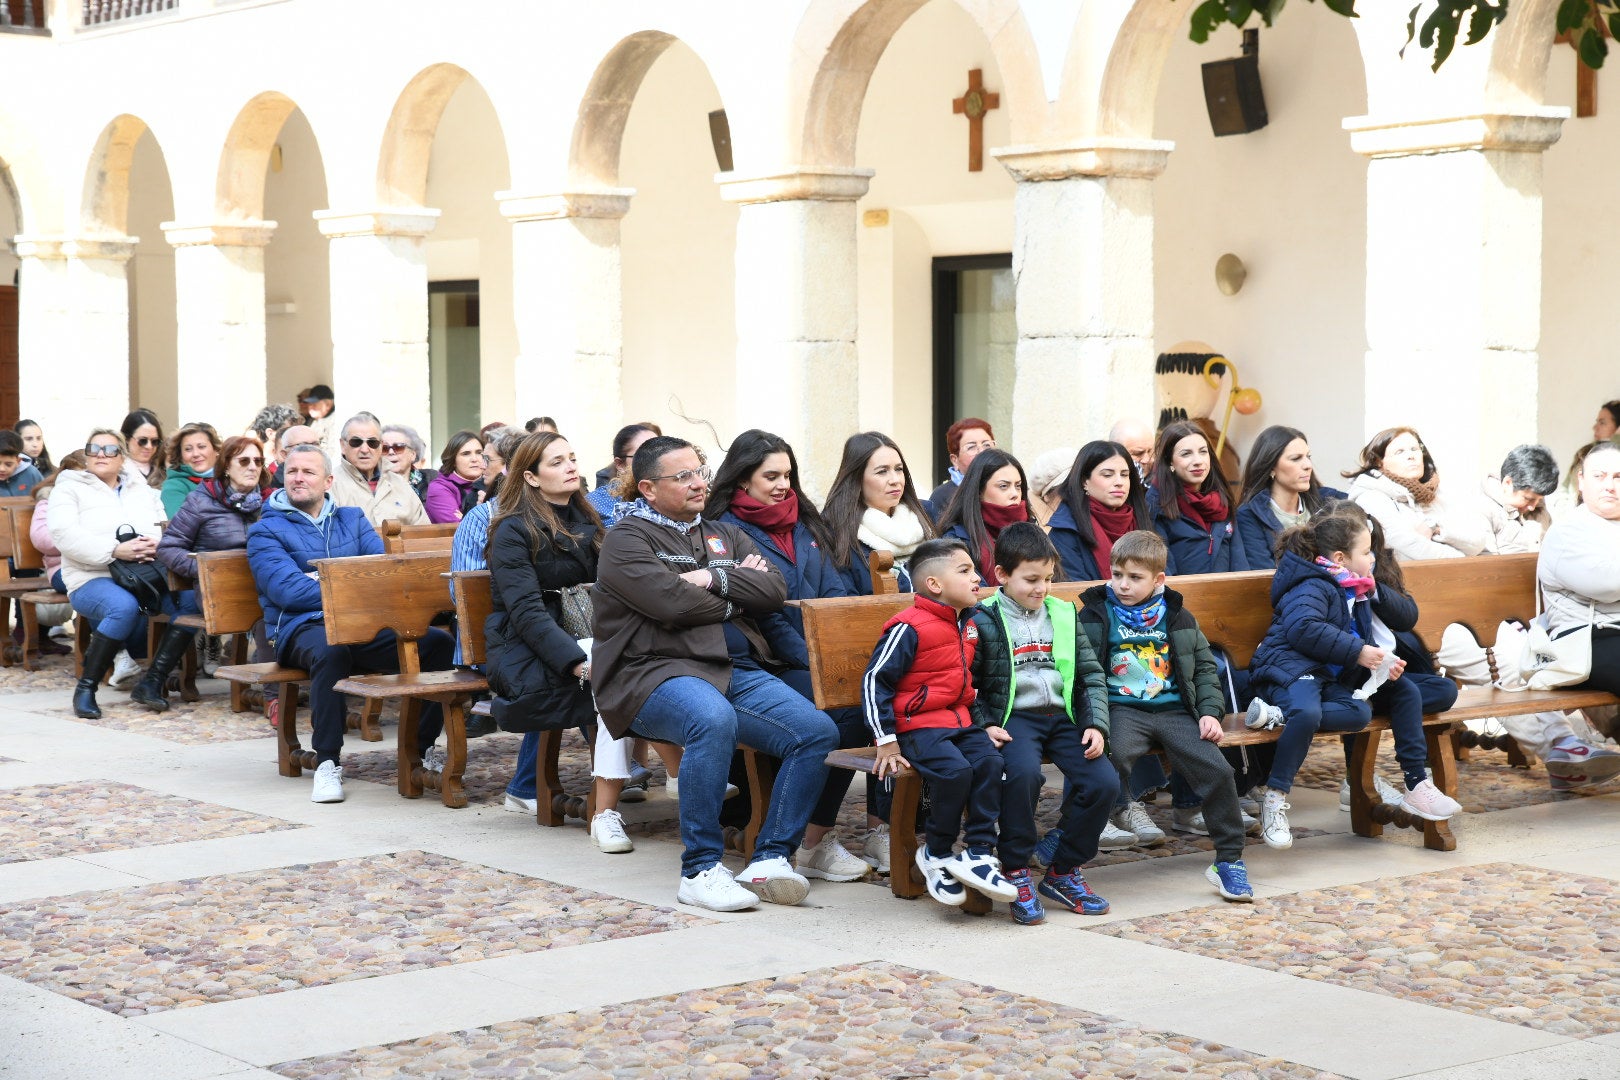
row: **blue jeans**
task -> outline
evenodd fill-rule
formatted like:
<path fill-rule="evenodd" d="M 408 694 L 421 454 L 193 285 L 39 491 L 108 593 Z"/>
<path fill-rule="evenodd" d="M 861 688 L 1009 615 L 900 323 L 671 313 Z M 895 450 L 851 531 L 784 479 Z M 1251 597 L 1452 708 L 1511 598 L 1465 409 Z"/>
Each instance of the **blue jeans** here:
<path fill-rule="evenodd" d="M 68 601 L 75 611 L 89 620 L 96 632 L 120 641 L 135 655 L 145 655 L 145 619 L 133 594 L 109 578 L 96 578 L 82 585 L 68 596 Z M 169 615 L 201 613 L 193 591 L 168 594 L 162 610 Z"/>
<path fill-rule="evenodd" d="M 1371 719 L 1371 706 L 1365 701 L 1353 698 L 1352 690 L 1319 671 L 1314 675 L 1307 675 L 1273 693 L 1267 700 L 1283 709 L 1285 725 L 1276 745 L 1276 754 L 1268 784 L 1271 789 L 1285 793 L 1291 790 L 1293 779 L 1306 758 L 1315 735 L 1320 731 L 1356 732 L 1365 728 Z"/>
<path fill-rule="evenodd" d="M 732 754 L 739 741 L 780 760 L 767 814 L 753 854 L 755 861 L 776 857 L 790 858 L 799 844 L 826 777 L 825 756 L 839 745 L 839 732 L 833 721 L 776 677 L 762 670 L 735 667 L 725 695 L 700 678 L 685 675 L 665 681 L 646 699 L 631 729 L 635 736 L 682 745 L 680 819 L 683 845 L 682 877 L 693 877 L 721 862 L 724 846 L 720 817 Z"/>

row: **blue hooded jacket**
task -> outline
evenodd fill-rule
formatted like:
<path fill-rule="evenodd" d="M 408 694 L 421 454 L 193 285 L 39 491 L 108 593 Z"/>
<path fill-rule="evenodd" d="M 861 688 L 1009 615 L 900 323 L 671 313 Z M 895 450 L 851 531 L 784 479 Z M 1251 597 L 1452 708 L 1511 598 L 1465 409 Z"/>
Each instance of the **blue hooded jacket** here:
<path fill-rule="evenodd" d="M 1305 675 L 1331 676 L 1332 667 L 1353 673 L 1365 640 L 1365 625 L 1358 627 L 1344 590 L 1327 570 L 1288 551 L 1279 563 L 1272 582 L 1271 599 L 1275 613 L 1270 628 L 1254 654 L 1250 667 L 1254 693 L 1269 700 L 1269 692 L 1289 685 Z"/>
<path fill-rule="evenodd" d="M 313 559 L 382 554 L 384 549 L 380 538 L 359 507 L 337 507 L 329 494 L 315 517 L 293 508 L 284 489 L 278 489 L 270 498 L 257 522 L 247 530 L 247 551 L 250 569 L 257 585 L 268 637 L 279 648 L 304 624 L 323 619 L 319 581 L 308 577 Z"/>
<path fill-rule="evenodd" d="M 1160 502 L 1156 489 L 1150 489 L 1147 498 L 1153 530 L 1165 540 L 1169 551 L 1167 569 L 1168 574 L 1224 573 L 1248 569 L 1242 538 L 1231 516 L 1227 520 L 1213 523 L 1209 529 L 1202 529 L 1185 515 L 1172 520 L 1160 513 Z"/>

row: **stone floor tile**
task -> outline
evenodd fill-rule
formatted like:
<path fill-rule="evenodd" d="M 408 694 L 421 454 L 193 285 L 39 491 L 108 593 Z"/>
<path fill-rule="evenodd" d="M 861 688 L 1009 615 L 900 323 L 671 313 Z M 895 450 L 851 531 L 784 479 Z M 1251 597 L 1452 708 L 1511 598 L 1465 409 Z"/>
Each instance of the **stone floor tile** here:
<path fill-rule="evenodd" d="M 1511 1055 L 1485 1058 L 1461 1065 L 1435 1071 L 1405 1074 L 1405 1080 L 1559 1080 L 1596 1080 L 1620 1076 L 1620 1049 L 1603 1044 L 1603 1039 L 1568 1042 L 1544 1049 Z"/>
<path fill-rule="evenodd" d="M 166 843 L 298 828 L 294 823 L 213 804 L 167 795 L 122 783 L 98 780 L 82 782 L 0 789 L 0 864 Z"/>
<path fill-rule="evenodd" d="M 131 1016 L 350 980 L 694 925 L 694 916 L 485 868 L 430 853 L 407 852 L 149 885 L 136 889 L 73 895 L 14 906 L 0 913 L 0 971 L 121 1015 Z"/>
<path fill-rule="evenodd" d="M 1263 899 L 1238 919 L 1228 919 L 1226 933 L 1211 934 L 1203 912 L 1191 910 L 1104 925 L 1095 932 L 1255 966 L 1525 1026 L 1562 1036 L 1582 1038 L 1620 1031 L 1620 999 L 1611 992 L 1620 975 L 1620 954 L 1611 947 L 1609 917 L 1620 897 L 1620 884 L 1610 880 L 1499 862 Z"/>
<path fill-rule="evenodd" d="M 1013 1076 L 1047 1080 L 1077 1076 L 1326 1077 L 1319 1070 L 1168 1032 L 1147 1030 L 1110 1018 L 899 965 L 875 963 L 824 968 L 793 975 L 448 1033 L 273 1066 L 278 1075 L 306 1080 L 347 1075 L 387 1075 L 392 1071 L 419 1077 L 502 1077 L 539 1074 L 567 1077 L 605 1077 L 633 1072 L 664 1077 L 827 1077 L 926 1076 L 934 1079 Z"/>
<path fill-rule="evenodd" d="M 0 904 L 10 904 L 32 899 L 91 890 L 113 889 L 144 885 L 151 880 L 145 875 L 98 865 L 83 858 L 66 857 L 0 865 Z"/>

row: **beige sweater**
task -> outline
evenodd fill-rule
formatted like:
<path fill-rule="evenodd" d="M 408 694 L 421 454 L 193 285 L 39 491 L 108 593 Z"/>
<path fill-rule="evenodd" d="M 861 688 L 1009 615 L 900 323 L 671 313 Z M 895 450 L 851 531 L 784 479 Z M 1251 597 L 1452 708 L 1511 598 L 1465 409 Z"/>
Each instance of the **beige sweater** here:
<path fill-rule="evenodd" d="M 337 506 L 350 506 L 360 508 L 372 526 L 380 532 L 384 520 L 399 519 L 406 525 L 428 524 L 429 520 L 422 504 L 405 475 L 384 468 L 379 470 L 375 491 L 357 469 L 346 460 L 339 458 L 336 463 L 334 480 L 331 493 Z"/>

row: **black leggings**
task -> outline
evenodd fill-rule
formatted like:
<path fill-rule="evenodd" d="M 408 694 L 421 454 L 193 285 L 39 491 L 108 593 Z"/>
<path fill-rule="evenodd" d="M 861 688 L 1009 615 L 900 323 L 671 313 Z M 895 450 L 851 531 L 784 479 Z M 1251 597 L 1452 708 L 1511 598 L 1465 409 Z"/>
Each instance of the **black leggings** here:
<path fill-rule="evenodd" d="M 1592 668 L 1590 676 L 1584 687 L 1598 689 L 1620 695 L 1620 628 L 1597 628 L 1592 633 Z"/>

